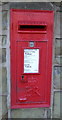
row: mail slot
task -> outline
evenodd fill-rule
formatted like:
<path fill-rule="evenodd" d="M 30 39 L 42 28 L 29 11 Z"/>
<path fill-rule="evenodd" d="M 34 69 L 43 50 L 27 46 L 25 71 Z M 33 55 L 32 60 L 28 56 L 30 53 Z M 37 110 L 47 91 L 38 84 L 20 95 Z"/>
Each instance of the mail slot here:
<path fill-rule="evenodd" d="M 51 95 L 51 86 L 52 68 L 52 54 L 53 36 L 53 21 L 54 15 L 53 11 L 31 10 L 21 10 L 11 9 L 10 16 L 10 54 L 10 62 L 11 68 L 10 66 L 11 76 L 11 107 L 12 109 L 19 108 L 31 108 L 46 107 L 50 107 Z"/>
<path fill-rule="evenodd" d="M 23 33 L 45 33 L 46 31 L 46 25 L 44 24 L 39 25 L 35 25 L 31 24 L 33 25 L 19 25 L 18 28 L 18 32 Z"/>

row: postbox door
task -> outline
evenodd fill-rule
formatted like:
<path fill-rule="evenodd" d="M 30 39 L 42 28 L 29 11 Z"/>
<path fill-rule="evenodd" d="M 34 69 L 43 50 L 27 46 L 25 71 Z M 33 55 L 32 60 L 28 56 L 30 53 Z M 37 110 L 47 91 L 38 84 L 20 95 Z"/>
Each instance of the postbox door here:
<path fill-rule="evenodd" d="M 44 102 L 48 101 L 47 100 L 45 97 L 46 92 L 47 94 L 47 89 L 44 88 L 47 86 L 45 86 L 47 83 L 47 57 L 48 57 L 47 54 L 48 50 L 47 52 L 47 41 L 45 42 L 38 42 L 38 41 L 33 43 L 34 45 L 34 47 L 29 47 L 29 46 L 31 42 L 27 41 L 29 42 L 17 42 L 17 47 L 16 51 L 17 49 L 16 55 L 17 53 L 16 57 L 17 55 L 16 61 L 17 59 L 16 63 L 17 65 L 16 69 L 17 67 L 17 95 L 16 99 L 17 97 L 17 102 L 23 105 L 24 104 L 30 103 L 31 104 L 35 103 L 36 104 Z"/>

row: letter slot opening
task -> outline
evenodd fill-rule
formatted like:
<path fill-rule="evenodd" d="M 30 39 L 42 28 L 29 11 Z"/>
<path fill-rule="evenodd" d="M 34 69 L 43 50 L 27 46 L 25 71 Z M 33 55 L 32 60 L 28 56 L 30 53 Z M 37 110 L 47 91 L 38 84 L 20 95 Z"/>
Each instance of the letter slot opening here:
<path fill-rule="evenodd" d="M 18 25 L 18 32 L 24 33 L 28 33 L 26 32 L 31 33 L 46 33 L 47 29 L 47 26 L 45 25 Z"/>

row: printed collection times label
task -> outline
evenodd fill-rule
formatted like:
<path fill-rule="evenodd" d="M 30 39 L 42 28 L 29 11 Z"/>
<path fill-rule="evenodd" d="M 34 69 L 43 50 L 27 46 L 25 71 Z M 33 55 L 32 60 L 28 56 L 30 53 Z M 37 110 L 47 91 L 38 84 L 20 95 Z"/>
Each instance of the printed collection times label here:
<path fill-rule="evenodd" d="M 24 73 L 38 73 L 39 71 L 39 49 L 24 49 Z"/>

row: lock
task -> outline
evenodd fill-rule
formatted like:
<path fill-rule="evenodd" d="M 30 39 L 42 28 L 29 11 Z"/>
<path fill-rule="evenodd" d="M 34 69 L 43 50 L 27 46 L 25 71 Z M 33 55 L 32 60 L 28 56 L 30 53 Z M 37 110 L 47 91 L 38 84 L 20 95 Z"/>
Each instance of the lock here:
<path fill-rule="evenodd" d="M 27 76 L 26 75 L 22 75 L 21 78 L 21 82 L 27 82 Z"/>
<path fill-rule="evenodd" d="M 24 75 L 22 75 L 22 82 L 24 79 Z"/>

